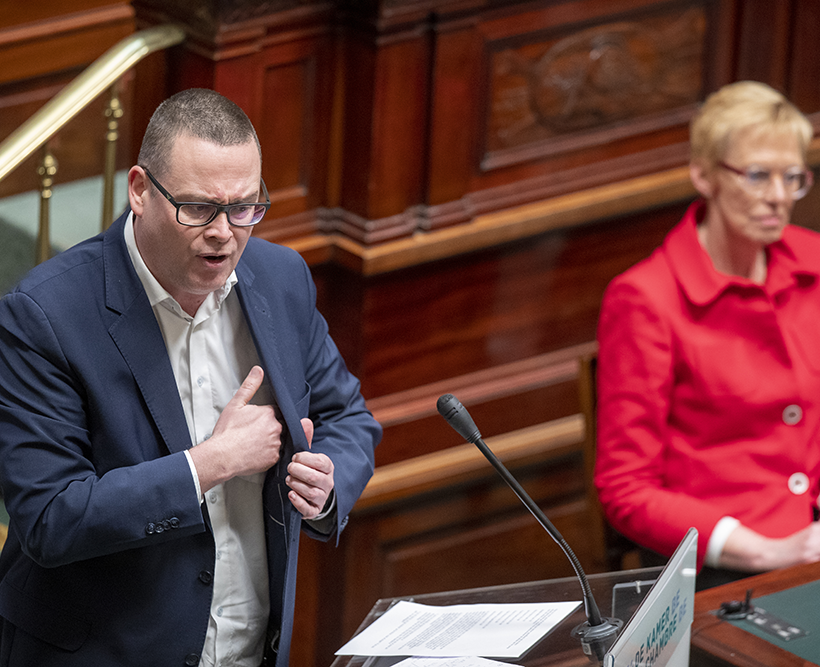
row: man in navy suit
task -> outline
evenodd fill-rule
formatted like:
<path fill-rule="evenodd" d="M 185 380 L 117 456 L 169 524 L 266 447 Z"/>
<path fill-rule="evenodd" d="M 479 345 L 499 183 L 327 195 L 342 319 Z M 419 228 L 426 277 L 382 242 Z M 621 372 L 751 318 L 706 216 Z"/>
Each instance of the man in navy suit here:
<path fill-rule="evenodd" d="M 0 304 L 0 478 L 11 521 L 8 540 L 0 556 L 0 666 L 58 667 L 228 665 L 234 667 L 287 666 L 291 638 L 299 535 L 301 529 L 322 540 L 337 536 L 372 473 L 380 428 L 367 410 L 356 379 L 348 372 L 315 305 L 315 289 L 307 266 L 294 251 L 251 237 L 251 230 L 271 205 L 261 175 L 261 150 L 250 120 L 236 105 L 212 91 L 195 89 L 181 92 L 160 105 L 149 123 L 137 165 L 129 171 L 129 210 L 105 232 L 36 267 Z"/>

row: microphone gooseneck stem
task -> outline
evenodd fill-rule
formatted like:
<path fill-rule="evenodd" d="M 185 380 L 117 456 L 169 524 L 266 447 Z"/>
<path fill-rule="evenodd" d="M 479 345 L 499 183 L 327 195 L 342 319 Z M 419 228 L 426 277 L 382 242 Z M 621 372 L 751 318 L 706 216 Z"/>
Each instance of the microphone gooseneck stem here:
<path fill-rule="evenodd" d="M 475 439 L 474 443 L 542 526 L 561 548 L 569 560 L 581 584 L 583 593 L 585 610 L 590 626 L 600 625 L 603 621 L 588 580 L 576 555 L 560 533 L 518 482 L 479 436 Z"/>
<path fill-rule="evenodd" d="M 478 429 L 468 412 L 453 394 L 444 394 L 437 400 L 437 408 L 442 417 L 466 440 L 477 446 L 483 454 L 540 524 L 556 542 L 569 560 L 581 585 L 585 613 L 587 621 L 575 627 L 571 634 L 580 640 L 583 649 L 590 661 L 599 666 L 603 664 L 606 653 L 613 644 L 623 624 L 619 618 L 602 618 L 589 583 L 578 558 L 559 532 L 518 482 L 484 442 Z"/>

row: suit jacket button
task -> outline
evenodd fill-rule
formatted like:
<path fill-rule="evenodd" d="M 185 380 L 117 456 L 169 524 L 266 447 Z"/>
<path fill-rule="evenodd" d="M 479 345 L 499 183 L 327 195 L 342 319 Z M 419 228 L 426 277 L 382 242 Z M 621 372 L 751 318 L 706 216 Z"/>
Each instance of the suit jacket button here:
<path fill-rule="evenodd" d="M 154 533 L 155 531 L 155 524 L 149 522 L 146 526 L 146 534 L 150 535 Z"/>
<path fill-rule="evenodd" d="M 172 517 L 169 521 L 170 527 L 173 529 L 179 528 L 180 522 L 178 518 L 176 517 Z"/>
<path fill-rule="evenodd" d="M 211 584 L 213 580 L 213 574 L 208 571 L 201 571 L 199 575 L 199 580 L 203 583 L 207 585 Z"/>
<path fill-rule="evenodd" d="M 192 653 L 186 656 L 184 664 L 188 667 L 194 667 L 199 664 L 200 656 Z"/>

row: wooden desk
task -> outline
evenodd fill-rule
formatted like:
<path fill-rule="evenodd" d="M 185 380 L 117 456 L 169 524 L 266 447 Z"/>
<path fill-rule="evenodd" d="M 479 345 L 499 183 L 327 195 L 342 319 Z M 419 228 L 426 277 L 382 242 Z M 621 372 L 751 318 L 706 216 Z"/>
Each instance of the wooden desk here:
<path fill-rule="evenodd" d="M 719 618 L 713 612 L 720 608 L 720 603 L 732 600 L 744 600 L 748 588 L 753 590 L 752 605 L 755 598 L 785 590 L 820 579 L 820 562 L 773 571 L 697 593 L 695 597 L 695 608 L 692 630 L 691 665 L 701 667 L 806 667 L 813 664 Z"/>
<path fill-rule="evenodd" d="M 357 634 L 384 613 L 394 600 L 409 599 L 421 604 L 437 605 L 496 603 L 556 602 L 582 599 L 581 587 L 575 576 L 559 579 L 420 595 L 409 598 L 388 598 L 377 601 L 358 629 Z M 571 637 L 572 629 L 586 620 L 582 607 L 579 608 L 555 628 L 522 657 L 511 661 L 523 667 L 589 667 L 591 663 L 582 650 L 578 639 Z M 596 601 L 603 616 L 611 616 L 613 586 L 617 583 L 655 580 L 663 568 L 656 567 L 601 574 L 589 575 L 588 579 Z M 337 656 L 331 667 L 390 667 L 402 658 L 385 658 L 371 659 L 361 656 Z"/>

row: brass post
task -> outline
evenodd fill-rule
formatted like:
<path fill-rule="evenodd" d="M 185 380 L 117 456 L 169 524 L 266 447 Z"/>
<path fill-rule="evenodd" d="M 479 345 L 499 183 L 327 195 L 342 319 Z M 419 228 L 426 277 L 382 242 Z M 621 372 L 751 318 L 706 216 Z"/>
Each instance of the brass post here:
<path fill-rule="evenodd" d="M 113 223 L 114 213 L 114 190 L 119 119 L 123 116 L 123 110 L 120 104 L 119 93 L 119 81 L 111 87 L 109 104 L 105 111 L 105 115 L 108 120 L 107 124 L 104 171 L 103 188 L 102 223 L 100 228 L 104 231 Z"/>
<path fill-rule="evenodd" d="M 58 163 L 46 145 L 41 165 L 37 170 L 41 180 L 40 189 L 40 202 L 39 225 L 35 251 L 35 263 L 38 264 L 50 258 L 51 254 L 51 246 L 49 224 L 49 208 L 54 178 L 58 168 Z"/>

